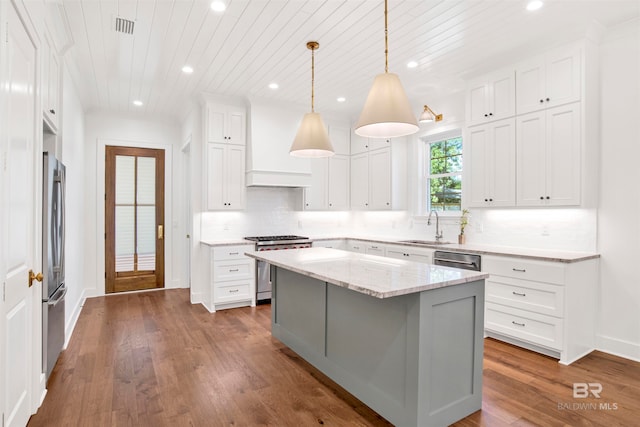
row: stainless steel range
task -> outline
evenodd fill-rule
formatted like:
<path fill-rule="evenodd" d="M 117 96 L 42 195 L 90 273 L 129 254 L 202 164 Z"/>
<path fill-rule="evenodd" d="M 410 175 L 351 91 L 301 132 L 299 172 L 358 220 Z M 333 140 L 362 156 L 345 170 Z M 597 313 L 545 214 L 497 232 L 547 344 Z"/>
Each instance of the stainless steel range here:
<path fill-rule="evenodd" d="M 277 236 L 263 236 L 245 237 L 245 239 L 256 243 L 256 251 L 279 250 L 310 248 L 312 244 L 308 237 L 293 235 L 279 235 Z M 272 287 L 270 277 L 270 271 L 269 264 L 263 261 L 257 261 L 256 288 L 256 304 L 270 303 L 272 294 Z"/>

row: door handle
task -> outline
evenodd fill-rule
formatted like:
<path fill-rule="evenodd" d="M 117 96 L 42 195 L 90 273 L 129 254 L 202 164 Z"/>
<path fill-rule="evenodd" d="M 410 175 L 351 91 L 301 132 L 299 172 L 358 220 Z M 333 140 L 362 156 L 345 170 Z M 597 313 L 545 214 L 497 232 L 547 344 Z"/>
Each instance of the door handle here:
<path fill-rule="evenodd" d="M 158 238 L 159 240 L 163 240 L 164 235 L 163 234 L 163 225 L 158 225 Z"/>
<path fill-rule="evenodd" d="M 43 281 L 43 277 L 42 273 L 38 273 L 36 274 L 32 271 L 34 270 L 29 270 L 29 287 L 31 287 L 33 285 L 33 281 L 34 279 L 38 281 L 38 282 L 42 282 Z"/>

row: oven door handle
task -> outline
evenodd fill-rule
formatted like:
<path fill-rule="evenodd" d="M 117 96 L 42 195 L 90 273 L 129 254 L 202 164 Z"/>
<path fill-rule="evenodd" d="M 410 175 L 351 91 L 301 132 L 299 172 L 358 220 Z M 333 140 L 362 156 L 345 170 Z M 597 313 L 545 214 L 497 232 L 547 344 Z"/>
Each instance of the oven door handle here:
<path fill-rule="evenodd" d="M 457 260 L 453 260 L 438 258 L 434 258 L 434 262 L 440 262 L 453 263 L 466 265 L 470 265 L 475 266 L 476 264 L 475 262 L 463 261 Z"/>

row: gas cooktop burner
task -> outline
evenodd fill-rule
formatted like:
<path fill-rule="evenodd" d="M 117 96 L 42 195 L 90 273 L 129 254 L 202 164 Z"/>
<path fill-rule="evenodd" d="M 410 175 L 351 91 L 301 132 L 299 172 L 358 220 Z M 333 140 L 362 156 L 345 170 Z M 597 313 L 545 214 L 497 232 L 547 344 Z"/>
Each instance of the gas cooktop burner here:
<path fill-rule="evenodd" d="M 277 235 L 275 236 L 261 236 L 245 237 L 245 240 L 253 241 L 258 242 L 285 241 L 308 240 L 308 237 L 299 236 L 295 235 Z"/>

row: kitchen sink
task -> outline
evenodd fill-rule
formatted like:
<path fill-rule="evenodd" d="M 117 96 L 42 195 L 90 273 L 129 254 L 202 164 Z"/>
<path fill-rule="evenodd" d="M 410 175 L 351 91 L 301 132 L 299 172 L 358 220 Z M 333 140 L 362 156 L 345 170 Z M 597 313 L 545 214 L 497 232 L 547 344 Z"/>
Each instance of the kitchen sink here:
<path fill-rule="evenodd" d="M 400 243 L 410 243 L 414 244 L 433 245 L 441 245 L 452 244 L 452 242 L 443 241 L 427 240 L 402 240 L 404 241 L 400 241 Z"/>

